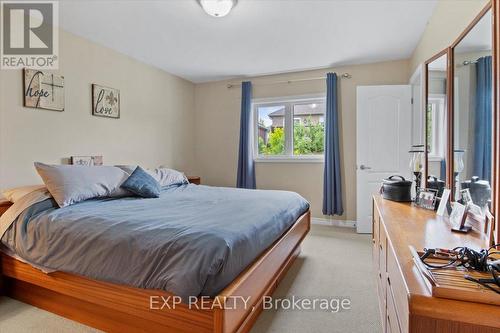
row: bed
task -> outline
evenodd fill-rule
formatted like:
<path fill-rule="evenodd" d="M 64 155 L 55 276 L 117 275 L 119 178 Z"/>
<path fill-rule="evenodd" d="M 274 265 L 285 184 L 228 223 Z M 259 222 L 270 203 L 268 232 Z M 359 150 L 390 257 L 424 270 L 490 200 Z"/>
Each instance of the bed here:
<path fill-rule="evenodd" d="M 11 297 L 105 331 L 190 332 L 247 332 L 261 311 L 262 296 L 271 294 L 299 252 L 301 242 L 310 228 L 309 203 L 293 192 L 231 189 L 188 184 L 164 189 L 158 199 L 121 198 L 90 200 L 60 209 L 49 199 L 26 208 L 2 237 L 3 254 L 1 262 L 5 293 Z M 9 207 L 7 203 L 0 211 Z"/>

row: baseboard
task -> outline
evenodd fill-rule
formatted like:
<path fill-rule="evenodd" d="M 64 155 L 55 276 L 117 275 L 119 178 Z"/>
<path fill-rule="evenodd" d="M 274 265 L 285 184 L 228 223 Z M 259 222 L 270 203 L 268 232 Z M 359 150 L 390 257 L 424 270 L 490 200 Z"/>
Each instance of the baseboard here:
<path fill-rule="evenodd" d="M 334 226 L 339 227 L 356 228 L 356 221 L 350 220 L 342 220 L 334 219 L 320 218 L 312 217 L 311 220 L 311 224 L 315 225 L 319 225 Z"/>

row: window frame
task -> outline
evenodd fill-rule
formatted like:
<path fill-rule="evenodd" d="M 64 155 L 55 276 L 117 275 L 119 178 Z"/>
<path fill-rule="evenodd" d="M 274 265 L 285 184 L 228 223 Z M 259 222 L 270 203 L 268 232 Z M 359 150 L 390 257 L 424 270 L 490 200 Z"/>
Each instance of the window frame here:
<path fill-rule="evenodd" d="M 428 101 L 428 105 L 435 104 L 439 106 L 440 110 L 435 110 L 432 115 L 432 126 L 431 130 L 432 138 L 431 151 L 429 151 L 428 156 L 429 161 L 442 161 L 445 157 L 445 152 L 444 145 L 446 138 L 446 113 L 447 106 L 446 99 L 446 94 L 429 94 Z"/>
<path fill-rule="evenodd" d="M 309 163 L 311 162 L 324 163 L 324 154 L 304 155 L 293 155 L 293 135 L 294 125 L 293 104 L 310 103 L 314 102 L 326 104 L 326 94 L 314 94 L 312 95 L 288 96 L 283 97 L 263 98 L 253 98 L 251 107 L 253 118 L 253 133 L 253 157 L 255 162 L 304 162 Z M 285 142 L 285 152 L 281 155 L 267 155 L 259 154 L 258 145 L 258 122 L 259 116 L 257 108 L 261 106 L 281 106 L 285 105 L 284 120 Z"/>

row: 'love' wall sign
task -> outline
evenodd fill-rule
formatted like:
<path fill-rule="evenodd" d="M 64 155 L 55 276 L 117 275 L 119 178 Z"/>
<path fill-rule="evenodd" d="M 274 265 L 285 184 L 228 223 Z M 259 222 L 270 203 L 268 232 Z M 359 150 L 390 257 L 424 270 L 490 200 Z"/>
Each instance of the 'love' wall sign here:
<path fill-rule="evenodd" d="M 120 93 L 118 89 L 111 88 L 102 86 L 96 84 L 92 84 L 92 115 L 97 116 L 112 118 L 120 118 Z"/>

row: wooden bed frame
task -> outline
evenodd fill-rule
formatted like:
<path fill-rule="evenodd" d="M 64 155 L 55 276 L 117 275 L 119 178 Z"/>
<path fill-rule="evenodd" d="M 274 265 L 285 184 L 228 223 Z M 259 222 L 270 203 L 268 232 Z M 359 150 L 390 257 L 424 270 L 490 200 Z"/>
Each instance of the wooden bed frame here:
<path fill-rule="evenodd" d="M 5 295 L 67 318 L 107 332 L 153 332 L 240 333 L 249 331 L 262 310 L 262 297 L 271 295 L 293 262 L 300 252 L 300 244 L 310 229 L 310 211 L 304 214 L 272 245 L 214 299 L 198 299 L 190 308 L 186 303 L 177 304 L 172 294 L 164 291 L 134 288 L 116 284 L 102 282 L 71 274 L 60 272 L 46 274 L 35 268 L 4 254 L 1 255 L 1 270 L 3 277 L 1 289 Z M 0 202 L 0 215 L 9 207 L 11 203 Z M 249 303 L 245 304 L 240 297 L 249 298 Z"/>

